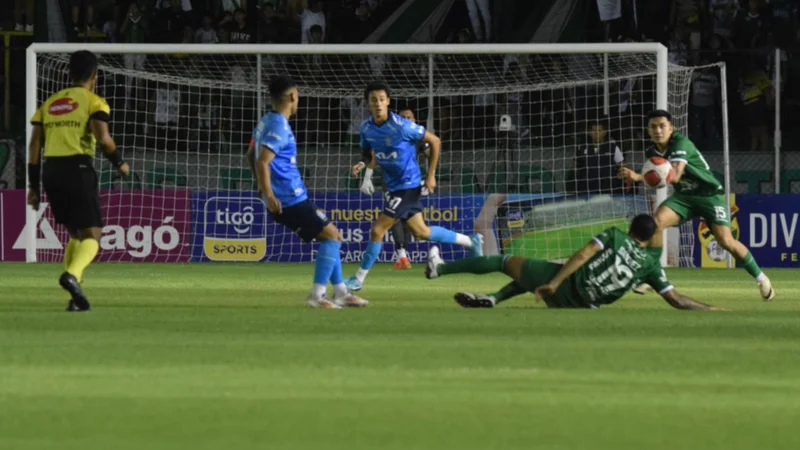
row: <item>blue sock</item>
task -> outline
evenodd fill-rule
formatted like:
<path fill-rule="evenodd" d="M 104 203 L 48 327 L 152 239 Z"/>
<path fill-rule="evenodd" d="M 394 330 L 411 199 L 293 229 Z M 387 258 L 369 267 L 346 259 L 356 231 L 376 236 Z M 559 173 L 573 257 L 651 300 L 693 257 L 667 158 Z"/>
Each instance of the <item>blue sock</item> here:
<path fill-rule="evenodd" d="M 314 283 L 326 286 L 334 271 L 337 263 L 341 264 L 341 260 L 339 252 L 341 244 L 338 240 L 327 240 L 320 243 L 316 259 L 314 275 Z"/>
<path fill-rule="evenodd" d="M 334 286 L 338 285 L 344 282 L 342 267 L 341 258 L 339 254 L 339 249 L 341 246 L 340 242 L 338 247 L 337 245 L 337 252 L 336 259 L 330 279 L 331 284 Z"/>
<path fill-rule="evenodd" d="M 455 244 L 457 235 L 456 232 L 437 226 L 431 226 L 429 240 L 431 241 L 443 243 L 448 244 Z"/>
<path fill-rule="evenodd" d="M 364 270 L 370 270 L 379 256 L 382 249 L 382 242 L 372 242 L 372 241 L 368 243 L 367 249 L 362 258 L 360 268 Z"/>

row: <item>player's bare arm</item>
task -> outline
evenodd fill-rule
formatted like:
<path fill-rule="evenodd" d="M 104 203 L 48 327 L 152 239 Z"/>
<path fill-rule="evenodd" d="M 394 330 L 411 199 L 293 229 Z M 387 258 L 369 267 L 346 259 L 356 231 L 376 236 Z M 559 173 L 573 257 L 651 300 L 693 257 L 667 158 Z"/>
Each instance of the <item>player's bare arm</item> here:
<path fill-rule="evenodd" d="M 38 211 L 40 203 L 40 164 L 41 152 L 44 142 L 44 137 L 43 130 L 41 125 L 36 124 L 32 126 L 32 133 L 28 151 L 29 151 L 29 165 L 28 165 L 30 184 L 27 196 L 27 204 L 31 206 Z"/>
<path fill-rule="evenodd" d="M 425 185 L 429 193 L 433 193 L 436 187 L 436 183 L 435 174 L 438 164 L 441 148 L 441 142 L 440 138 L 429 131 L 426 131 L 422 141 L 430 146 L 430 153 L 428 157 L 428 170 Z"/>
<path fill-rule="evenodd" d="M 256 178 L 257 186 L 258 188 L 258 181 L 256 169 L 255 152 L 254 142 L 252 139 L 249 144 L 248 149 L 246 153 L 245 158 L 251 170 L 252 175 Z"/>
<path fill-rule="evenodd" d="M 579 269 L 588 261 L 602 249 L 596 241 L 592 240 L 577 252 L 565 263 L 548 284 L 538 287 L 535 292 L 537 299 L 552 297 L 563 282 L 565 280 Z"/>
<path fill-rule="evenodd" d="M 688 310 L 697 310 L 720 311 L 727 311 L 727 309 L 713 306 L 699 302 L 685 295 L 681 294 L 675 289 L 672 289 L 662 294 L 661 293 L 663 299 L 673 307 L 677 309 Z"/>
<path fill-rule="evenodd" d="M 282 208 L 281 201 L 277 199 L 272 189 L 271 181 L 270 164 L 275 157 L 275 153 L 263 145 L 256 164 L 256 169 L 259 191 L 263 193 L 267 200 L 267 206 L 270 212 L 277 215 L 281 214 Z"/>
<path fill-rule="evenodd" d="M 670 182 L 672 184 L 677 184 L 681 179 L 685 171 L 686 165 L 687 165 L 686 161 L 673 161 L 671 163 L 674 173 L 672 178 Z"/>
<path fill-rule="evenodd" d="M 634 170 L 624 166 L 625 165 L 621 165 L 618 174 L 619 179 L 627 180 L 629 179 L 634 182 L 639 182 L 643 181 L 643 176 Z"/>
<path fill-rule="evenodd" d="M 357 176 L 366 168 L 372 170 L 376 167 L 376 160 L 374 157 L 374 151 L 371 149 L 362 149 L 363 160 L 358 162 L 352 167 L 351 172 L 353 176 Z"/>
<path fill-rule="evenodd" d="M 123 161 L 121 155 L 117 152 L 115 143 L 109 132 L 108 123 L 104 120 L 92 119 L 90 122 L 90 128 L 105 156 L 114 165 L 115 165 L 120 173 L 125 176 L 129 176 L 130 168 L 128 163 Z"/>

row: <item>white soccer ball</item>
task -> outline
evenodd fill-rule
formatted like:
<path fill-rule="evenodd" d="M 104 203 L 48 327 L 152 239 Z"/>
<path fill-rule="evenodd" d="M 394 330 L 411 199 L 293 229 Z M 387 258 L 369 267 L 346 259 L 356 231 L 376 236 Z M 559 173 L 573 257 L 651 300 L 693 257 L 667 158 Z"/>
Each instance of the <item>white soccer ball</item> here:
<path fill-rule="evenodd" d="M 671 182 L 674 175 L 674 171 L 670 163 L 662 157 L 652 157 L 643 164 L 642 175 L 646 184 L 652 188 L 662 188 L 666 186 Z"/>

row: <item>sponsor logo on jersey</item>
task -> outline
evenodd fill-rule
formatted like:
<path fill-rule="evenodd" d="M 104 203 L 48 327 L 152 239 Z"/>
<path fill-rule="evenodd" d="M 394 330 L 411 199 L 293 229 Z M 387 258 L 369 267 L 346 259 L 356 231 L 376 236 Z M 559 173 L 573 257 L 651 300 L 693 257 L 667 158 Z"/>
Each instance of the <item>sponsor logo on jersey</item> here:
<path fill-rule="evenodd" d="M 75 102 L 72 98 L 68 97 L 64 97 L 55 101 L 49 106 L 48 111 L 50 115 L 58 116 L 70 113 L 78 109 L 79 103 Z"/>

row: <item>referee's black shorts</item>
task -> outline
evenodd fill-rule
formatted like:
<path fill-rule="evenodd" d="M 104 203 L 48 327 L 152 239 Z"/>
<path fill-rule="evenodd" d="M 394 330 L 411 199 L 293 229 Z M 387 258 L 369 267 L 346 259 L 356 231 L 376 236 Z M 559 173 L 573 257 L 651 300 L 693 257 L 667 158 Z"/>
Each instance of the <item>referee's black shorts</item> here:
<path fill-rule="evenodd" d="M 92 158 L 84 155 L 64 157 L 50 157 L 45 160 L 43 167 L 42 184 L 56 223 L 63 224 L 68 230 L 77 230 L 98 227 L 103 227 L 97 174 L 92 166 Z"/>

